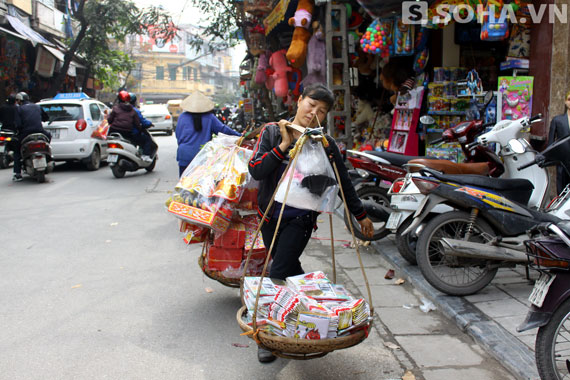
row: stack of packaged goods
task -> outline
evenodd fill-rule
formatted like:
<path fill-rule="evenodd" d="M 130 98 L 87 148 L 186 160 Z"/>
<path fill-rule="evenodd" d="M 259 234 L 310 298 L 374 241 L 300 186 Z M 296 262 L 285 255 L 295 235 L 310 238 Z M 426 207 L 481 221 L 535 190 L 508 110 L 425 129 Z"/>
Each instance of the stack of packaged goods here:
<path fill-rule="evenodd" d="M 367 327 L 372 320 L 368 303 L 363 299 L 355 299 L 342 285 L 334 284 L 329 280 L 323 272 L 318 271 L 287 278 L 285 284 L 276 284 L 264 278 L 264 282 L 260 294 L 256 323 L 262 331 L 279 336 L 303 339 L 323 339 L 340 337 Z M 250 325 L 253 313 L 257 288 L 255 281 L 259 284 L 259 278 L 245 279 L 254 286 L 245 285 L 244 298 L 248 311 L 247 317 Z M 271 287 L 271 291 L 266 290 Z"/>

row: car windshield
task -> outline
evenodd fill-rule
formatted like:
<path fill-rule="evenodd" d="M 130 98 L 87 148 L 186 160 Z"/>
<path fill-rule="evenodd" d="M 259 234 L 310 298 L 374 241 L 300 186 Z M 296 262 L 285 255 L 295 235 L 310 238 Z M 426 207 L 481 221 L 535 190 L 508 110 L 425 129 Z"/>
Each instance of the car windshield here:
<path fill-rule="evenodd" d="M 48 114 L 49 120 L 54 121 L 72 121 L 82 119 L 84 118 L 82 106 L 73 104 L 44 104 L 46 105 L 41 105 L 42 109 Z"/>

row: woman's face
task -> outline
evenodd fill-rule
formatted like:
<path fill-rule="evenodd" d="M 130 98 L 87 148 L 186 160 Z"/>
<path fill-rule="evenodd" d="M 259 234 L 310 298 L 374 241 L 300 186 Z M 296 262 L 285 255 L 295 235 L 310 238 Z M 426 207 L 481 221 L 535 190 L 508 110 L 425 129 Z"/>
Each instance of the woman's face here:
<path fill-rule="evenodd" d="M 569 93 L 565 100 L 565 103 L 567 110 L 570 110 L 570 93 Z"/>
<path fill-rule="evenodd" d="M 327 104 L 323 101 L 313 99 L 308 96 L 305 97 L 301 96 L 298 101 L 298 107 L 295 119 L 302 126 L 308 128 L 314 128 L 323 123 L 325 119 L 328 112 L 328 108 Z"/>

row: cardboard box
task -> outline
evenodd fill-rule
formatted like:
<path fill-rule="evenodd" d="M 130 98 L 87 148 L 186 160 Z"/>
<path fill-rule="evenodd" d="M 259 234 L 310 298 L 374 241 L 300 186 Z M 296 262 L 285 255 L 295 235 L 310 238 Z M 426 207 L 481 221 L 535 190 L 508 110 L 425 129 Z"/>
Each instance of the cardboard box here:
<path fill-rule="evenodd" d="M 221 209 L 215 212 L 212 212 L 204 210 L 178 202 L 172 201 L 167 210 L 180 218 L 193 224 L 196 224 L 211 228 L 219 232 L 225 232 L 229 226 L 232 213 L 230 209 Z"/>
<path fill-rule="evenodd" d="M 230 225 L 227 231 L 219 236 L 215 239 L 213 245 L 217 247 L 232 248 L 238 248 L 242 249 L 245 245 L 246 235 L 245 225 L 243 223 L 234 221 Z"/>
<path fill-rule="evenodd" d="M 213 246 L 208 245 L 207 250 L 207 259 L 206 266 L 208 270 L 212 270 L 221 271 L 228 269 L 238 269 L 240 268 L 243 256 L 243 248 L 224 248 Z"/>

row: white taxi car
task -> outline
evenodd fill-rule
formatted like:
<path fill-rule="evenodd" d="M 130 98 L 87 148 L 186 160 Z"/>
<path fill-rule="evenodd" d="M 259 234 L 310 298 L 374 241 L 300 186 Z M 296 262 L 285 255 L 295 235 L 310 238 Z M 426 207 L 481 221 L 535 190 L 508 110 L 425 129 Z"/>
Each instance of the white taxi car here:
<path fill-rule="evenodd" d="M 105 115 L 110 112 L 109 108 L 101 102 L 82 93 L 59 93 L 52 99 L 39 101 L 38 105 L 49 115 L 49 121 L 43 123 L 43 127 L 52 134 L 51 147 L 54 160 L 59 161 L 80 161 L 90 170 L 96 170 L 100 167 L 101 161 L 107 159 L 107 141 L 101 136 L 100 129 L 106 122 Z"/>

